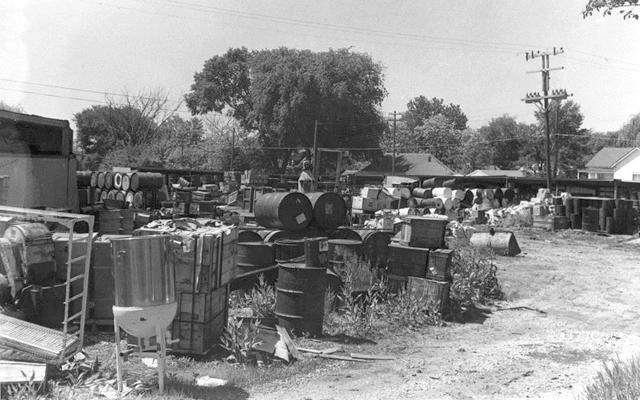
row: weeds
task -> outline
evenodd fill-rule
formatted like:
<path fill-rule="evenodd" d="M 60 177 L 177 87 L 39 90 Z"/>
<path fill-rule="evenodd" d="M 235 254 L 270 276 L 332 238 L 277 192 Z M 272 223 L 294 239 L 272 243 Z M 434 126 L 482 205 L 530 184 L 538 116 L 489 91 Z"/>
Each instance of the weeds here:
<path fill-rule="evenodd" d="M 245 324 L 242 319 L 230 318 L 228 322 L 228 325 L 221 339 L 222 346 L 225 350 L 229 351 L 232 358 L 237 362 L 243 364 L 247 363 L 249 359 L 249 354 L 253 347 L 257 343 L 258 325 L 258 321 L 252 321 L 248 324 Z"/>
<path fill-rule="evenodd" d="M 610 367 L 607 363 L 603 363 L 603 370 L 599 371 L 593 382 L 585 388 L 583 396 L 585 400 L 634 400 L 640 398 L 640 356 L 635 356 L 630 360 L 626 362 L 616 359 L 610 362 Z"/>
<path fill-rule="evenodd" d="M 491 299 L 502 299 L 503 295 L 497 277 L 497 268 L 495 264 L 493 255 L 483 255 L 479 250 L 467 245 L 462 245 L 455 248 L 455 255 L 452 262 L 451 271 L 453 278 L 450 290 L 450 312 L 454 315 L 459 314 L 463 307 L 467 307 L 479 303 L 484 303 Z"/>
<path fill-rule="evenodd" d="M 254 315 L 261 319 L 266 319 L 275 318 L 275 303 L 276 295 L 274 287 L 266 282 L 264 275 L 260 274 L 258 278 L 258 284 L 248 292 L 243 294 L 237 293 L 233 293 L 230 302 L 231 308 L 250 308 L 253 312 Z"/>

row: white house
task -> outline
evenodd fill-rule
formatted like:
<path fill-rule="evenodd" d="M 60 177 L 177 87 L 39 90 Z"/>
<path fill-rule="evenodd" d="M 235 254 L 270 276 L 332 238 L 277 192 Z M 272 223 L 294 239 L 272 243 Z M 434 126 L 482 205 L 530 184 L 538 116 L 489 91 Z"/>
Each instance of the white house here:
<path fill-rule="evenodd" d="M 626 147 L 622 148 L 610 147 L 605 147 L 595 154 L 593 158 L 586 164 L 585 169 L 578 171 L 578 177 L 582 179 L 596 179 L 605 180 L 618 179 L 624 181 L 640 181 L 640 148 L 636 147 Z"/>

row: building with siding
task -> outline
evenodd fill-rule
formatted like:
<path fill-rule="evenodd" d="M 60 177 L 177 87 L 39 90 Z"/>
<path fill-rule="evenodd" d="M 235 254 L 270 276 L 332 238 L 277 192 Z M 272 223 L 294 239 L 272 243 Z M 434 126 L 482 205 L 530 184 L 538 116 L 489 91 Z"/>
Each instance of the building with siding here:
<path fill-rule="evenodd" d="M 634 147 L 605 147 L 598 152 L 594 156 L 586 165 L 584 169 L 578 171 L 578 177 L 581 179 L 595 179 L 604 180 L 617 179 L 623 181 L 636 182 L 640 182 L 640 148 Z"/>

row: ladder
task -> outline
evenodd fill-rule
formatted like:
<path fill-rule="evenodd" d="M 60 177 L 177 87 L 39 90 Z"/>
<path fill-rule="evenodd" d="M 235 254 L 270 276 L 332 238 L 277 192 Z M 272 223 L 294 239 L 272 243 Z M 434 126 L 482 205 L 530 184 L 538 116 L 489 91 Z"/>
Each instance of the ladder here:
<path fill-rule="evenodd" d="M 64 319 L 62 325 L 61 350 L 57 356 L 57 361 L 60 365 L 67 359 L 71 358 L 83 348 L 88 296 L 88 287 L 93 236 L 94 216 L 43 210 L 39 210 L 5 206 L 0 206 L 0 215 L 4 215 L 27 221 L 57 223 L 67 228 L 69 233 L 65 298 L 64 302 L 65 308 Z M 88 225 L 87 245 L 84 254 L 74 257 L 73 248 L 74 243 L 82 242 L 86 239 L 73 235 L 79 235 L 76 225 L 83 222 Z M 82 273 L 72 276 L 72 265 L 84 261 L 84 268 Z M 81 291 L 72 294 L 72 283 L 82 280 Z M 73 304 L 81 303 L 80 310 L 72 315 L 69 315 Z M 75 325 L 74 321 L 78 321 L 78 329 L 73 329 Z M 70 346 L 76 349 L 71 352 L 67 351 Z"/>

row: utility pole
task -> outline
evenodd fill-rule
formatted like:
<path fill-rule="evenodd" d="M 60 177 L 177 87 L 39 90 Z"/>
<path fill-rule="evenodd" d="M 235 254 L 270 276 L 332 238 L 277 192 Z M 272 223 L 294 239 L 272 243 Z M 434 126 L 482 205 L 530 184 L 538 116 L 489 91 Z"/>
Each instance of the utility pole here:
<path fill-rule="evenodd" d="M 315 185 L 313 186 L 317 187 L 318 181 L 317 171 L 319 160 L 317 142 L 317 141 L 318 122 L 316 118 L 314 125 L 313 149 L 313 151 L 312 175 L 315 181 Z"/>
<path fill-rule="evenodd" d="M 232 131 L 232 140 L 230 166 L 230 171 L 233 171 L 234 164 L 235 150 L 235 128 L 233 128 Z"/>
<path fill-rule="evenodd" d="M 546 173 L 547 189 L 551 190 L 550 134 L 549 113 L 549 100 L 555 100 L 560 101 L 572 95 L 567 93 L 565 89 L 554 90 L 549 95 L 549 89 L 550 71 L 555 70 L 561 70 L 565 67 L 550 68 L 549 59 L 550 55 L 558 55 L 564 53 L 563 47 L 555 48 L 550 52 L 533 51 L 525 53 L 526 61 L 539 57 L 542 59 L 542 66 L 541 70 L 533 71 L 529 71 L 526 73 L 535 73 L 540 72 L 542 76 L 542 96 L 539 92 L 533 93 L 527 93 L 524 99 L 521 100 L 527 103 L 535 103 L 544 114 L 545 121 L 546 145 Z"/>
<path fill-rule="evenodd" d="M 393 115 L 393 133 L 392 140 L 393 144 L 392 155 L 391 176 L 395 176 L 396 151 L 396 128 L 397 116 L 402 114 L 395 111 L 389 115 Z"/>

